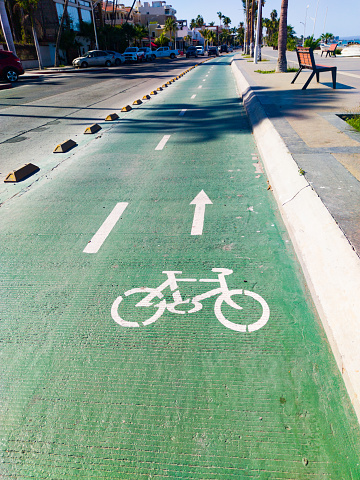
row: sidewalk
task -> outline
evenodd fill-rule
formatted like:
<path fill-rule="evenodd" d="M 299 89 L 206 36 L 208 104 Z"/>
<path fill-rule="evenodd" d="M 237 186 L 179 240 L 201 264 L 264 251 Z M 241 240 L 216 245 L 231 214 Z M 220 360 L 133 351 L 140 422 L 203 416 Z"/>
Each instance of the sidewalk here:
<path fill-rule="evenodd" d="M 360 355 L 358 346 L 360 342 L 360 227 L 360 134 L 339 118 L 337 114 L 360 112 L 360 58 L 327 58 L 315 57 L 317 63 L 325 65 L 338 65 L 337 90 L 331 89 L 331 73 L 327 72 L 320 75 L 320 84 L 314 78 L 306 90 L 301 90 L 310 72 L 302 72 L 294 85 L 290 84 L 296 73 L 276 74 L 260 74 L 256 70 L 274 70 L 276 65 L 277 52 L 265 47 L 262 52 L 264 61 L 256 64 L 238 54 L 234 59 L 232 65 L 239 91 L 242 96 L 267 173 L 270 184 L 295 247 L 315 303 L 356 412 L 360 420 Z M 296 53 L 287 52 L 288 67 L 296 67 Z"/>

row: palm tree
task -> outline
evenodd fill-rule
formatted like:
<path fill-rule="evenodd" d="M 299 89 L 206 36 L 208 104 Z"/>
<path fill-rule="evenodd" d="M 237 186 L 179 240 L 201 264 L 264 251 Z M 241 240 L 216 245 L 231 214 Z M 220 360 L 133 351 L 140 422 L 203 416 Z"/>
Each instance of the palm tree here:
<path fill-rule="evenodd" d="M 223 20 L 224 26 L 228 28 L 231 23 L 231 19 L 229 17 L 225 16 L 224 15 Z"/>
<path fill-rule="evenodd" d="M 208 41 L 209 41 L 212 46 L 213 44 L 213 43 L 216 39 L 216 35 L 215 31 L 211 30 L 210 29 L 208 37 Z"/>
<path fill-rule="evenodd" d="M 287 20 L 288 0 L 282 0 L 280 16 L 279 28 L 278 43 L 278 57 L 276 69 L 276 72 L 283 73 L 287 72 L 286 48 L 287 44 Z"/>
<path fill-rule="evenodd" d="M 149 33 L 147 28 L 143 25 L 138 24 L 134 26 L 134 38 L 139 41 L 139 46 L 141 46 L 141 41 L 144 37 L 148 37 Z"/>
<path fill-rule="evenodd" d="M 323 42 L 327 44 L 329 40 L 330 42 L 334 37 L 335 36 L 331 33 L 323 33 L 321 36 L 321 40 L 323 40 Z"/>
<path fill-rule="evenodd" d="M 164 31 L 165 33 L 169 32 L 170 36 L 170 41 L 172 37 L 172 32 L 174 32 L 175 44 L 175 48 L 176 46 L 176 38 L 177 22 L 172 18 L 167 18 L 165 22 Z"/>
<path fill-rule="evenodd" d="M 40 49 L 37 36 L 35 20 L 35 12 L 37 8 L 38 0 L 17 0 L 15 5 L 24 12 L 25 16 L 25 21 L 27 18 L 30 22 L 35 46 L 37 54 L 39 66 L 39 69 L 42 69 L 43 67 Z"/>
<path fill-rule="evenodd" d="M 169 41 L 168 37 L 165 36 L 164 32 L 162 32 L 159 37 L 155 39 L 155 43 L 159 45 L 160 47 L 163 46 L 167 45 Z"/>
<path fill-rule="evenodd" d="M 196 18 L 196 27 L 198 28 L 202 28 L 202 26 L 203 26 L 205 22 L 204 23 L 204 18 L 200 15 L 199 14 Z"/>
<path fill-rule="evenodd" d="M 209 40 L 210 29 L 209 31 L 209 29 L 205 29 L 200 31 L 201 36 L 204 38 L 205 42 L 205 52 L 207 49 L 207 44 Z"/>

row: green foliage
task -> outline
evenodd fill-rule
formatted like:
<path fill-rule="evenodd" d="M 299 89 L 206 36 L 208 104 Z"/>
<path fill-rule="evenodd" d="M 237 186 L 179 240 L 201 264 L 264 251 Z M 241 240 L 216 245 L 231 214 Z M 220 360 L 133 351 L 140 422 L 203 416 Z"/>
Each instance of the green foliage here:
<path fill-rule="evenodd" d="M 270 74 L 275 73 L 275 69 L 273 70 L 255 70 L 256 73 L 266 74 Z"/>
<path fill-rule="evenodd" d="M 360 131 L 360 115 L 353 115 L 353 116 L 346 119 L 346 122 L 354 128 L 359 131 Z"/>
<path fill-rule="evenodd" d="M 165 36 L 166 35 L 162 32 L 159 37 L 155 39 L 155 43 L 159 46 L 167 46 L 169 43 L 169 38 Z"/>
<path fill-rule="evenodd" d="M 313 49 L 314 49 L 318 48 L 321 40 L 321 38 L 315 39 L 313 35 L 310 36 L 310 37 L 305 40 L 304 45 L 305 47 L 309 47 Z"/>

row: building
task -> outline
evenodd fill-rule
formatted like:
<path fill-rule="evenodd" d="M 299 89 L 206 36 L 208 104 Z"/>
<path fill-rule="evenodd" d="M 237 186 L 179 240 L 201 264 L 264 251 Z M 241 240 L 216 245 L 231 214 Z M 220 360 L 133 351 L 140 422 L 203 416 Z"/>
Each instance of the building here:
<path fill-rule="evenodd" d="M 171 5 L 167 5 L 165 1 L 159 0 L 161 1 L 153 1 L 151 6 L 149 2 L 144 2 L 143 6 L 139 0 L 136 4 L 134 8 L 135 14 L 135 22 L 143 25 L 147 25 L 153 22 L 157 22 L 157 24 L 164 25 L 167 18 L 172 18 L 176 20 L 176 11 Z"/>
<path fill-rule="evenodd" d="M 133 24 L 135 23 L 135 13 L 133 10 L 130 14 L 131 7 L 127 7 L 123 4 L 117 4 L 116 0 L 114 1 L 108 1 L 102 2 L 102 15 L 104 23 L 113 26 L 120 25 L 126 22 Z"/>

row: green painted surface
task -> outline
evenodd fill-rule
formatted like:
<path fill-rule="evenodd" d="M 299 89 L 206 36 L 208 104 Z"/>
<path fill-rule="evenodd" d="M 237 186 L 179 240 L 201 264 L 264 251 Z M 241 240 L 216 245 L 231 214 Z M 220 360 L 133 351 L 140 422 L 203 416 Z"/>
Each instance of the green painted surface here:
<path fill-rule="evenodd" d="M 237 97 L 228 58 L 219 58 L 197 68 L 149 102 L 125 115 L 94 146 L 94 142 L 17 198 L 5 203 L 0 210 L 2 254 L 1 320 L 1 478 L 32 479 L 126 479 L 130 478 L 235 479 L 360 479 L 360 440 L 358 423 L 311 301 L 264 175 L 254 165 L 256 151 L 245 113 Z M 183 300 L 219 286 L 198 280 L 216 278 L 213 268 L 230 268 L 235 273 L 227 276 L 228 289 L 245 289 L 261 296 L 270 308 L 270 320 L 258 331 L 241 333 L 226 328 L 215 316 L 214 307 L 217 296 L 204 300 L 202 311 L 180 315 L 166 310 L 154 324 L 137 328 L 122 327 L 111 317 L 111 306 L 117 297 L 123 296 L 118 312 L 126 321 L 143 322 L 156 312 L 156 307 L 135 307 L 134 296 L 125 297 L 124 292 L 136 287 L 157 287 L 166 280 L 165 270 L 183 271 L 176 277 L 198 279 L 179 284 Z M 252 324 L 263 314 L 260 304 L 250 296 L 238 295 L 232 297 L 244 310 L 222 305 L 222 314 L 233 323 Z M 130 203 L 96 255 L 82 251 L 118 202 Z M 203 236 L 190 235 L 195 207 L 189 203 L 203 189 L 214 204 L 206 206 Z M 154 150 L 164 135 L 172 135 L 162 151 Z M 174 302 L 169 288 L 163 293 L 167 303 Z M 176 308 L 187 312 L 193 305 L 184 304 Z"/>

